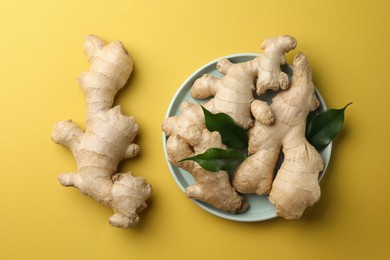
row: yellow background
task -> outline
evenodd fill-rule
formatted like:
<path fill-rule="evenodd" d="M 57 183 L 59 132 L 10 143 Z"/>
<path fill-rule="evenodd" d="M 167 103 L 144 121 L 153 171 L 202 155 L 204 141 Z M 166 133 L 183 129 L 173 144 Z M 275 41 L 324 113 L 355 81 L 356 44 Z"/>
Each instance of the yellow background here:
<path fill-rule="evenodd" d="M 390 90 L 390 2 L 386 0 L 326 1 L 202 1 L 128 1 L 102 0 L 87 1 L 1 0 L 0 5 L 0 86 L 1 90 L 0 113 L 0 259 L 390 259 L 390 200 L 389 104 Z M 243 223 L 224 220 L 202 210 L 184 196 L 175 183 L 168 169 L 163 152 L 160 126 L 170 102 L 181 83 L 195 70 L 206 63 L 224 55 L 243 52 L 261 52 L 259 46 L 263 39 L 282 34 L 291 34 L 298 40 L 297 49 L 288 54 L 289 62 L 299 50 L 307 55 L 313 70 L 314 81 L 329 107 L 339 108 L 351 101 L 355 103 L 347 109 L 345 127 L 335 141 L 330 166 L 321 184 L 322 200 L 306 211 L 302 219 L 295 221 L 277 219 L 254 223 Z M 76 166 L 70 151 L 50 141 L 50 135 L 55 122 L 71 118 L 81 126 L 85 126 L 85 98 L 75 79 L 79 73 L 89 68 L 82 48 L 84 35 L 94 33 L 109 41 L 120 39 L 133 57 L 135 68 L 129 84 L 116 98 L 116 104 L 121 104 L 124 114 L 135 116 L 142 129 L 137 141 L 142 151 L 140 156 L 122 163 L 119 169 L 143 176 L 154 186 L 149 208 L 142 213 L 139 225 L 130 230 L 112 228 L 106 221 L 113 212 L 72 188 L 64 188 L 57 181 L 57 174 L 76 170 Z"/>

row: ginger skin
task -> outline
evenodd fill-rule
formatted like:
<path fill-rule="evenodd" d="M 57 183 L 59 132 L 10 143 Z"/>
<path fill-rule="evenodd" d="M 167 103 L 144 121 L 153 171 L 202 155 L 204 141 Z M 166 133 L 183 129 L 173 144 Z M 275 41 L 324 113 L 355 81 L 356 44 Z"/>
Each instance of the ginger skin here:
<path fill-rule="evenodd" d="M 310 111 L 314 111 L 320 103 L 316 98 L 312 81 L 311 70 L 304 55 L 298 54 L 293 60 L 294 71 L 290 88 L 277 94 L 273 99 L 270 107 L 274 114 L 275 120 L 274 125 L 266 125 L 257 120 L 254 126 L 249 132 L 249 153 L 251 154 L 237 169 L 234 176 L 233 185 L 239 191 L 245 193 L 269 194 L 269 201 L 275 205 L 277 215 L 289 219 L 296 219 L 302 216 L 305 209 L 318 201 L 320 197 L 320 190 L 318 177 L 323 168 L 323 160 L 316 150 L 305 138 L 306 117 Z M 273 174 L 281 147 L 285 158 L 273 181 Z"/>
<path fill-rule="evenodd" d="M 90 69 L 79 76 L 78 81 L 85 93 L 87 106 L 86 127 L 85 132 L 78 126 L 70 120 L 57 123 L 52 133 L 51 137 L 54 142 L 69 148 L 73 154 L 77 164 L 77 173 L 66 173 L 59 175 L 58 179 L 63 186 L 72 186 L 77 188 L 82 192 L 114 210 L 115 214 L 109 218 L 109 222 L 113 227 L 129 228 L 138 223 L 139 219 L 138 213 L 147 207 L 146 200 L 151 196 L 152 188 L 142 177 L 135 177 L 130 172 L 124 173 L 116 173 L 117 167 L 120 161 L 136 156 L 139 152 L 139 147 L 133 142 L 139 130 L 139 126 L 133 117 L 128 117 L 121 114 L 120 105 L 112 108 L 114 97 L 119 90 L 125 85 L 132 71 L 132 60 L 127 54 L 121 42 L 117 41 L 107 44 L 96 36 L 88 35 L 84 43 L 84 49 L 90 63 Z"/>

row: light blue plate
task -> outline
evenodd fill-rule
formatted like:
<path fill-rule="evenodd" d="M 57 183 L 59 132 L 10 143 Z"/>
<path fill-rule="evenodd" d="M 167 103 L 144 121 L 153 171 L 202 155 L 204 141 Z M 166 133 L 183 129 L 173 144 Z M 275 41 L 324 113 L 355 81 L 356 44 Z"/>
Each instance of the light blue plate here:
<path fill-rule="evenodd" d="M 203 66 L 192 74 L 189 78 L 187 78 L 176 93 L 167 111 L 166 117 L 174 116 L 179 114 L 179 110 L 180 104 L 184 101 L 190 101 L 200 103 L 206 102 L 208 100 L 196 100 L 191 97 L 190 90 L 195 80 L 207 73 L 219 78 L 224 76 L 216 70 L 216 62 L 222 58 L 227 58 L 233 63 L 245 62 L 253 59 L 259 55 L 254 53 L 240 53 L 219 58 Z M 261 196 L 254 194 L 244 194 L 243 196 L 251 206 L 245 213 L 232 214 L 222 211 L 202 202 L 195 200 L 192 201 L 206 211 L 219 217 L 231 220 L 245 222 L 255 222 L 275 218 L 276 214 L 274 206 L 269 201 L 267 196 Z M 184 192 L 185 188 L 195 183 L 194 180 L 189 173 L 171 164 L 168 160 L 166 145 L 167 136 L 163 133 L 163 146 L 166 159 L 169 168 L 174 178 L 180 189 Z M 320 152 L 325 164 L 324 169 L 320 174 L 319 180 L 321 180 L 326 170 L 330 159 L 332 144 L 329 144 L 325 149 Z M 320 106 L 315 113 L 321 112 L 326 109 L 325 103 L 317 89 L 316 90 L 316 94 L 320 102 Z M 256 98 L 269 102 L 276 93 L 274 92 L 268 92 Z M 292 74 L 292 67 L 287 65 L 282 68 L 290 77 Z"/>

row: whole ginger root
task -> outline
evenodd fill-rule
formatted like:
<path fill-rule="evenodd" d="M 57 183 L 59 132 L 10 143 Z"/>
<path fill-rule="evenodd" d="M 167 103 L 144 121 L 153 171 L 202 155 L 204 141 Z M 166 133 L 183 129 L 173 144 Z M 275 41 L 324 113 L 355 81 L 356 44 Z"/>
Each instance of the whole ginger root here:
<path fill-rule="evenodd" d="M 320 199 L 320 190 L 318 178 L 323 168 L 323 161 L 320 155 L 312 145 L 305 138 L 306 119 L 309 112 L 318 108 L 319 102 L 315 95 L 315 89 L 312 81 L 311 70 L 305 56 L 299 53 L 294 59 L 293 66 L 294 71 L 290 88 L 277 94 L 273 99 L 270 106 L 275 118 L 273 125 L 267 125 L 257 119 L 253 128 L 249 130 L 249 150 L 250 156 L 240 164 L 234 175 L 233 185 L 239 192 L 246 193 L 269 194 L 269 201 L 275 205 L 277 215 L 289 219 L 300 218 L 307 206 L 311 206 Z M 281 147 L 285 158 L 273 181 L 273 175 Z M 256 119 L 262 116 L 264 110 L 259 108 L 255 101 L 252 105 L 252 111 Z"/>
<path fill-rule="evenodd" d="M 219 78 L 206 74 L 194 82 L 191 91 L 192 97 L 199 99 L 212 98 L 203 106 L 212 113 L 225 113 L 231 116 L 237 124 L 246 129 L 250 128 L 253 124 L 251 109 L 251 104 L 254 100 L 253 93 L 256 88 L 258 93 L 262 93 L 269 89 L 275 90 L 288 88 L 289 84 L 288 76 L 281 69 L 281 65 L 286 62 L 285 54 L 296 47 L 296 41 L 292 36 L 285 35 L 265 40 L 262 45 L 264 54 L 248 62 L 233 64 L 227 59 L 221 59 L 217 64 L 217 68 L 224 76 Z M 200 200 L 225 211 L 233 213 L 245 211 L 249 206 L 244 200 L 231 186 L 227 173 L 222 171 L 217 173 L 205 171 L 196 162 L 178 162 L 182 159 L 205 152 L 209 148 L 223 147 L 222 141 L 204 137 L 214 135 L 206 129 L 204 115 L 200 105 L 185 101 L 181 106 L 179 115 L 173 116 L 163 120 L 162 129 L 168 137 L 167 144 L 168 160 L 173 164 L 191 173 L 197 183 L 185 189 L 187 197 Z M 273 113 L 265 102 L 258 101 L 263 112 L 260 118 L 264 124 L 273 124 Z M 256 87 L 254 83 L 254 78 L 258 78 Z M 226 205 L 226 201 L 231 202 Z"/>
<path fill-rule="evenodd" d="M 138 213 L 147 207 L 146 200 L 151 196 L 152 188 L 142 177 L 136 177 L 129 173 L 116 173 L 119 162 L 125 159 L 135 157 L 139 152 L 139 147 L 133 142 L 139 130 L 139 126 L 133 117 L 123 116 L 119 105 L 112 108 L 114 97 L 119 90 L 125 85 L 132 71 L 133 65 L 132 61 L 126 52 L 121 42 L 117 41 L 107 44 L 96 36 L 88 35 L 84 43 L 84 49 L 90 63 L 89 71 L 81 74 L 78 79 L 79 83 L 84 91 L 86 96 L 87 107 L 86 128 L 85 132 L 78 126 L 70 120 L 57 123 L 52 133 L 51 137 L 54 142 L 69 148 L 73 154 L 77 164 L 77 173 L 62 173 L 58 178 L 62 186 L 72 186 L 78 188 L 81 192 L 110 207 L 114 210 L 115 214 L 109 218 L 109 223 L 114 227 L 129 228 L 138 223 L 139 219 Z"/>
<path fill-rule="evenodd" d="M 273 101 L 280 106 L 275 105 L 274 112 L 282 123 L 289 127 L 290 131 L 285 130 L 284 139 L 282 143 L 284 156 L 283 162 L 273 182 L 269 197 L 270 202 L 275 205 L 277 214 L 287 219 L 296 219 L 301 217 L 305 209 L 313 205 L 320 199 L 319 174 L 323 169 L 324 163 L 318 151 L 306 140 L 305 135 L 306 119 L 309 112 L 314 110 L 318 107 L 319 102 L 315 95 L 312 79 L 312 74 L 306 57 L 299 53 L 294 60 L 294 73 L 292 79 L 291 89 L 276 96 Z M 291 110 L 286 110 L 287 106 Z"/>
<path fill-rule="evenodd" d="M 287 74 L 281 71 L 281 65 L 286 63 L 285 53 L 293 50 L 296 46 L 296 41 L 292 36 L 285 35 L 267 39 L 262 43 L 261 47 L 265 52 L 251 61 L 234 64 L 225 58 L 218 61 L 217 66 L 218 71 L 225 75 L 221 78 L 217 78 L 208 74 L 196 80 L 193 85 L 191 91 L 192 98 L 202 99 L 214 96 L 203 106 L 212 113 L 225 113 L 232 117 L 238 125 L 246 129 L 250 128 L 253 124 L 253 121 L 250 107 L 253 100 L 254 81 L 257 77 L 256 91 L 259 95 L 263 93 L 268 89 L 276 90 L 288 88 L 289 82 Z M 272 117 L 265 120 L 272 120 Z"/>
<path fill-rule="evenodd" d="M 189 102 L 183 102 L 180 107 L 181 114 L 176 116 L 170 117 L 164 120 L 162 128 L 169 136 L 166 143 L 168 159 L 172 164 L 185 170 L 191 174 L 195 180 L 195 184 L 187 187 L 185 193 L 187 197 L 204 202 L 224 211 L 232 213 L 242 212 L 248 209 L 248 205 L 242 196 L 238 195 L 230 183 L 229 177 L 227 171 L 211 172 L 205 170 L 194 161 L 186 161 L 180 162 L 182 159 L 205 152 L 208 148 L 222 148 L 226 147 L 222 143 L 220 134 L 217 132 L 212 132 L 208 131 L 204 124 L 203 111 L 199 105 Z"/>
<path fill-rule="evenodd" d="M 180 162 L 181 159 L 193 156 L 202 153 L 210 148 L 225 148 L 221 141 L 221 138 L 218 132 L 210 132 L 205 128 L 202 133 L 201 141 L 194 147 L 196 151 L 192 151 L 183 139 L 176 135 L 169 137 L 167 141 L 167 152 L 172 164 L 181 168 L 192 174 L 192 175 L 196 183 L 186 188 L 185 195 L 189 198 L 205 202 L 219 209 L 233 214 L 246 211 L 250 205 L 239 195 L 230 184 L 229 176 L 226 171 L 212 172 L 206 170 L 193 161 L 186 161 Z"/>

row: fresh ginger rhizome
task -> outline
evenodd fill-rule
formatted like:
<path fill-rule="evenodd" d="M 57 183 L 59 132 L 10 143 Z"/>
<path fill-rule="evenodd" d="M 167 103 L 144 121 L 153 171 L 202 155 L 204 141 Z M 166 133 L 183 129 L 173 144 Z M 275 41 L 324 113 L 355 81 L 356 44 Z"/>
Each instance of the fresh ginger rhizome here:
<path fill-rule="evenodd" d="M 139 219 L 138 213 L 147 207 L 146 200 L 151 196 L 152 188 L 142 177 L 135 177 L 130 172 L 124 173 L 116 173 L 119 162 L 125 159 L 135 157 L 139 152 L 139 148 L 133 141 L 139 130 L 139 126 L 133 117 L 123 116 L 120 106 L 112 107 L 115 95 L 126 83 L 132 71 L 133 65 L 132 60 L 125 50 L 123 44 L 118 41 L 107 44 L 97 36 L 88 35 L 84 43 L 84 49 L 90 64 L 90 69 L 79 76 L 78 80 L 86 96 L 87 109 L 86 126 L 85 131 L 70 120 L 57 123 L 51 137 L 54 142 L 69 148 L 72 152 L 77 163 L 77 173 L 62 173 L 58 178 L 62 185 L 76 187 L 83 193 L 112 208 L 116 214 L 110 217 L 109 222 L 112 226 L 126 228 L 131 227 L 138 223 Z"/>

